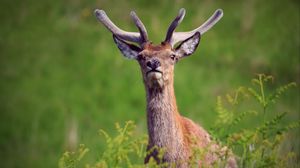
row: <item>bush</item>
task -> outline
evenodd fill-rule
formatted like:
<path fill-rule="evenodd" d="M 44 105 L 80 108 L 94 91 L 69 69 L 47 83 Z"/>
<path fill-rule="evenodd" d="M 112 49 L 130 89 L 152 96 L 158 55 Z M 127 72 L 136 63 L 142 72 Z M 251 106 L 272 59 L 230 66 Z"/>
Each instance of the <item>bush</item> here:
<path fill-rule="evenodd" d="M 296 83 L 293 82 L 279 87 L 271 94 L 266 94 L 266 83 L 273 81 L 273 77 L 262 74 L 258 74 L 256 79 L 252 79 L 253 87 L 241 87 L 236 90 L 233 95 L 227 94 L 225 99 L 220 96 L 218 97 L 216 110 L 218 115 L 215 125 L 211 130 L 211 133 L 218 141 L 223 142 L 233 150 L 237 156 L 239 167 L 297 167 L 300 165 L 296 161 L 296 153 L 290 151 L 284 154 L 280 152 L 280 147 L 284 140 L 287 133 L 294 128 L 299 127 L 300 123 L 300 120 L 287 124 L 283 124 L 283 120 L 287 113 L 288 112 L 282 112 L 276 113 L 268 110 L 268 108 L 278 100 L 282 94 L 292 87 L 296 87 Z M 240 128 L 239 125 L 242 125 L 242 122 L 250 118 L 255 115 L 255 119 L 259 121 L 262 117 L 262 121 L 255 126 L 254 124 L 249 128 Z M 257 108 L 240 111 L 239 106 L 246 101 L 251 101 L 251 97 L 258 104 Z M 272 113 L 273 119 L 267 120 L 266 118 L 267 113 Z M 223 107 L 225 103 L 227 108 Z"/>

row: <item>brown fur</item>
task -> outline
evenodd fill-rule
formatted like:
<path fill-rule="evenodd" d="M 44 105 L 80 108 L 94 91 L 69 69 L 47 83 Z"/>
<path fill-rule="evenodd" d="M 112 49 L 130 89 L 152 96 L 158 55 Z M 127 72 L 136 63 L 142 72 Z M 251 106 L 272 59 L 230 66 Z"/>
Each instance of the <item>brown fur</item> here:
<path fill-rule="evenodd" d="M 201 127 L 189 119 L 181 116 L 178 111 L 173 85 L 174 74 L 174 62 L 170 61 L 169 57 L 174 51 L 172 50 L 170 45 L 164 44 L 156 46 L 150 44 L 146 44 L 143 51 L 140 54 L 144 57 L 144 61 L 139 61 L 141 68 L 146 91 L 147 101 L 147 120 L 149 139 L 148 150 L 152 149 L 156 147 L 162 148 L 166 151 L 161 161 L 158 159 L 158 150 L 154 150 L 144 159 L 147 164 L 152 156 L 158 163 L 165 162 L 175 164 L 177 168 L 185 168 L 189 167 L 187 162 L 191 155 L 191 148 L 196 145 L 201 148 L 209 146 L 213 149 L 219 149 L 218 145 L 214 144 L 211 145 L 210 135 Z M 161 62 L 163 86 L 153 86 L 147 78 L 146 73 L 147 72 L 145 62 L 152 58 L 156 58 Z M 205 158 L 201 163 L 203 165 L 211 165 L 217 160 L 217 156 L 212 153 L 208 153 Z M 233 166 L 228 165 L 228 167 L 236 167 L 235 160 Z M 192 142 L 191 137 L 195 139 L 196 143 Z"/>

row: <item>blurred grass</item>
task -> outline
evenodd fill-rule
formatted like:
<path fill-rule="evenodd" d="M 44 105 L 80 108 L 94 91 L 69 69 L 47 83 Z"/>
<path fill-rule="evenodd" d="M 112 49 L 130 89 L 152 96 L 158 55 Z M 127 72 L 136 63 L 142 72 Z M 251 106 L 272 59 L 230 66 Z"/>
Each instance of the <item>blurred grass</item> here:
<path fill-rule="evenodd" d="M 217 8 L 223 8 L 224 16 L 220 22 L 202 38 L 201 45 L 193 56 L 178 63 L 175 73 L 175 88 L 178 102 L 181 113 L 209 128 L 215 118 L 215 104 L 217 95 L 223 94 L 240 85 L 248 85 L 251 78 L 257 73 L 263 73 L 272 74 L 277 79 L 273 87 L 292 81 L 300 82 L 299 51 L 300 44 L 299 19 L 299 1 L 291 0 L 283 2 L 279 0 L 215 1 L 205 0 L 201 1 L 165 0 L 141 1 L 137 0 L 129 1 L 104 0 L 92 1 L 67 0 L 63 1 L 53 0 L 37 1 L 31 0 L 17 1 L 1 0 L 0 5 L 0 103 L 0 149 L 1 167 L 55 167 L 61 153 L 70 147 L 68 135 L 70 131 L 72 120 L 76 123 L 75 143 L 89 144 L 88 148 L 103 149 L 103 141 L 96 135 L 99 128 L 110 130 L 114 127 L 113 123 L 117 121 L 121 123 L 128 120 L 135 120 L 141 133 L 146 133 L 145 94 L 138 65 L 133 61 L 129 61 L 123 58 L 115 46 L 109 32 L 95 19 L 92 11 L 96 8 L 104 9 L 112 20 L 121 27 L 127 30 L 135 31 L 136 29 L 129 16 L 130 10 L 135 10 L 146 25 L 150 37 L 155 43 L 159 43 L 164 38 L 166 29 L 181 7 L 185 8 L 187 12 L 185 19 L 177 30 L 182 31 L 189 30 L 204 22 Z M 274 110 L 290 112 L 288 122 L 299 117 L 299 87 L 293 92 L 289 92 Z M 299 135 L 295 132 L 297 139 L 294 143 L 299 145 Z M 86 159 L 94 160 L 97 153 Z M 248 127 L 254 123 L 246 123 Z"/>

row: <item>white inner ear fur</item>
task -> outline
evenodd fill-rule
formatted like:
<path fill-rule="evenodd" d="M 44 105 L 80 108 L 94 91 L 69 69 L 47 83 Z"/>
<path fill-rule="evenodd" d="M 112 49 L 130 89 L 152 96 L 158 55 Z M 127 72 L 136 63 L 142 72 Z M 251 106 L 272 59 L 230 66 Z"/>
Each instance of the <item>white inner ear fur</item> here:
<path fill-rule="evenodd" d="M 125 43 L 117 38 L 114 38 L 115 41 L 119 49 L 126 58 L 131 59 L 136 59 L 138 55 L 139 52 L 134 50 L 130 48 L 130 46 Z"/>
<path fill-rule="evenodd" d="M 194 35 L 194 36 L 186 41 L 184 41 L 176 51 L 176 54 L 180 57 L 191 55 L 196 49 L 200 40 L 200 37 L 198 35 Z"/>

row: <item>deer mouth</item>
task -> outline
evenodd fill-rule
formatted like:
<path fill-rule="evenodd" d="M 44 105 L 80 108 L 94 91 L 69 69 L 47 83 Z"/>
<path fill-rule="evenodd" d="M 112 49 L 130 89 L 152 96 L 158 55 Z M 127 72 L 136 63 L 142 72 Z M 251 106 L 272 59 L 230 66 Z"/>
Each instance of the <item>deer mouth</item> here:
<path fill-rule="evenodd" d="M 148 79 L 149 80 L 160 80 L 162 77 L 162 72 L 158 70 L 151 70 L 147 72 L 146 71 L 146 75 Z"/>
<path fill-rule="evenodd" d="M 162 72 L 158 70 L 154 69 L 155 70 L 151 70 L 147 72 L 146 73 L 147 76 L 152 73 L 158 73 L 162 74 Z"/>
<path fill-rule="evenodd" d="M 161 71 L 157 70 L 151 70 L 147 72 L 146 73 L 146 77 L 147 85 L 151 88 L 155 88 L 157 87 L 162 88 L 163 86 L 163 73 Z"/>

